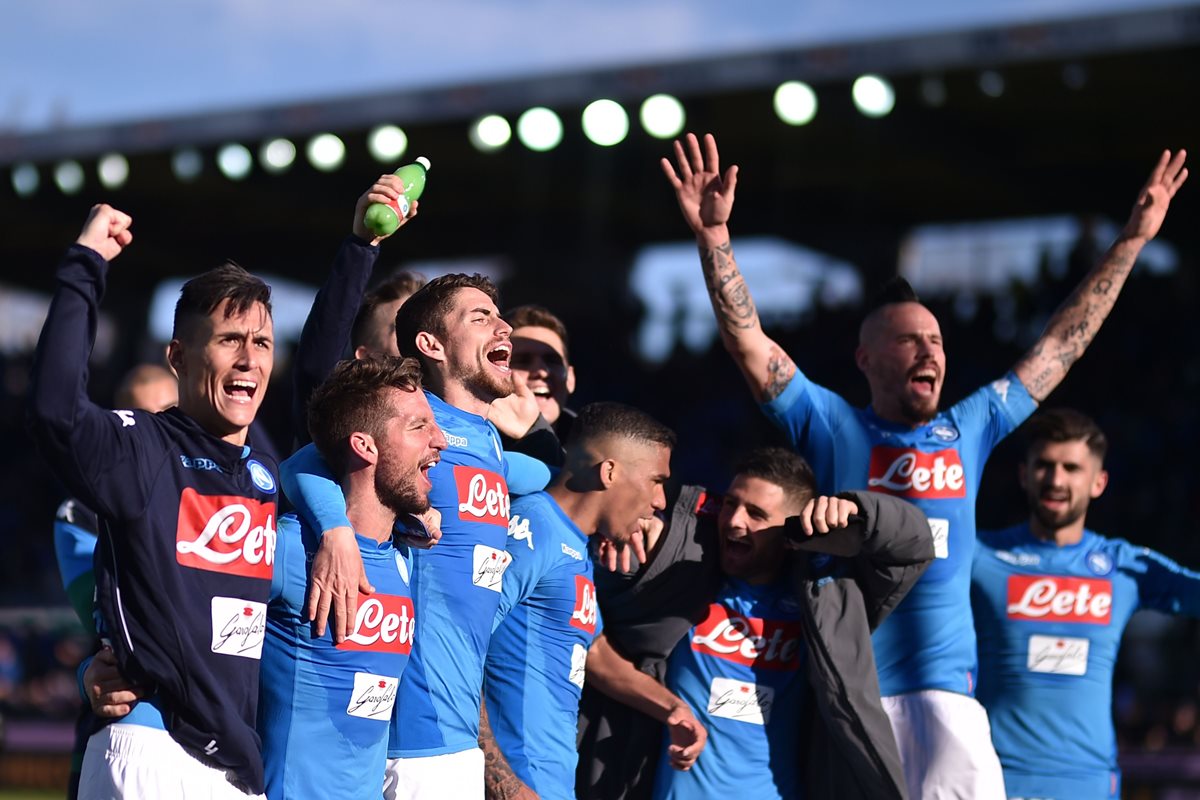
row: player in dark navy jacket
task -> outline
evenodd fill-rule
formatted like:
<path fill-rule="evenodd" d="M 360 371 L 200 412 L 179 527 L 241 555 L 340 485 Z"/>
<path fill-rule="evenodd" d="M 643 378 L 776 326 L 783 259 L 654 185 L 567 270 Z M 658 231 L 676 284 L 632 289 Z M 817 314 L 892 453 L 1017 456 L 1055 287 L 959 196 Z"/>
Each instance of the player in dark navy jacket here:
<path fill-rule="evenodd" d="M 1032 513 L 1026 522 L 1002 531 L 981 532 L 972 575 L 972 604 L 979 641 L 979 698 L 988 712 L 1009 798 L 1043 798 L 1047 800 L 1095 800 L 1120 797 L 1120 776 L 1112 717 L 1112 679 L 1121 637 L 1132 614 L 1142 608 L 1195 617 L 1200 616 L 1200 574 L 1182 567 L 1158 553 L 1121 539 L 1109 539 L 1085 528 L 1087 507 L 1106 489 L 1108 476 L 1103 467 L 1107 439 L 1093 421 L 1072 409 L 1057 409 L 1036 415 L 1028 424 L 1030 445 L 1019 475 Z"/>
<path fill-rule="evenodd" d="M 167 355 L 180 380 L 180 406 L 157 415 L 137 410 L 105 411 L 86 397 L 87 366 L 109 262 L 131 242 L 130 217 L 108 206 L 98 204 L 57 270 L 58 286 L 38 346 L 30 408 L 31 430 L 42 452 L 74 495 L 98 512 L 99 536 L 95 568 L 102 629 L 127 680 L 153 689 L 171 735 L 140 726 L 131 740 L 121 725 L 110 725 L 93 736 L 85 758 L 82 796 L 241 796 L 263 790 L 263 765 L 254 728 L 264 613 L 274 560 L 277 471 L 276 463 L 246 446 L 246 433 L 263 399 L 274 361 L 269 287 L 231 263 L 187 282 L 176 309 L 175 330 Z"/>
<path fill-rule="evenodd" d="M 894 724 L 911 796 L 1002 797 L 1000 767 L 988 736 L 986 715 L 972 696 L 972 624 L 960 611 L 968 603 L 970 567 L 975 543 L 974 503 L 982 467 L 992 447 L 1027 416 L 1057 386 L 1091 342 L 1111 310 L 1142 248 L 1159 232 L 1172 198 L 1187 178 L 1184 151 L 1162 153 L 1118 238 L 1050 319 L 1041 337 L 1007 374 L 942 414 L 938 409 L 947 365 L 939 323 L 902 279 L 896 282 L 862 323 L 855 361 L 870 387 L 870 407 L 856 410 L 834 393 L 807 380 L 788 354 L 763 331 L 749 290 L 734 258 L 729 229 L 738 174 L 736 165 L 722 172 L 715 138 L 690 135 L 674 144 L 675 165 L 662 158 L 662 167 L 699 246 L 702 268 L 724 345 L 742 371 L 757 401 L 812 465 L 824 495 L 865 486 L 912 501 L 927 514 L 937 546 L 937 559 L 873 638 L 884 705 Z"/>

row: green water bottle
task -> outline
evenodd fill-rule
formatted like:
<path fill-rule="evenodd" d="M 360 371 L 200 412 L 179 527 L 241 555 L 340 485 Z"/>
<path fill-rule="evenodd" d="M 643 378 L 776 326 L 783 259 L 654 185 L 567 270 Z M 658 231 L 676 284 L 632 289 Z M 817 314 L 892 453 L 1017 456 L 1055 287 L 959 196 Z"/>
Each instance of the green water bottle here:
<path fill-rule="evenodd" d="M 400 221 L 408 215 L 411 203 L 419 198 L 424 189 L 426 172 L 430 169 L 430 161 L 423 156 L 417 158 L 415 162 L 401 167 L 393 173 L 400 178 L 404 185 L 404 192 L 395 203 L 374 203 L 369 206 L 364 215 L 364 225 L 376 236 L 383 237 L 391 235 L 399 227 Z"/>

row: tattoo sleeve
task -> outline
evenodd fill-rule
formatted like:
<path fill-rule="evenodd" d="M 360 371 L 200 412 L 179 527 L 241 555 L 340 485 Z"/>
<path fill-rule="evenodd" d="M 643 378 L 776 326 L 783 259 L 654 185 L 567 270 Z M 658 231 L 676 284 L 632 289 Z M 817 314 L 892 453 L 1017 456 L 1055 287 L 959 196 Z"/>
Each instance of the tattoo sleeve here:
<path fill-rule="evenodd" d="M 506 800 L 520 797 L 527 788 L 521 779 L 517 777 L 501 751 L 490 727 L 485 701 L 481 698 L 481 711 L 479 745 L 484 754 L 485 764 L 485 772 L 484 779 L 486 800 Z"/>
<path fill-rule="evenodd" d="M 1118 239 L 1051 317 L 1040 339 L 1018 363 L 1014 369 L 1034 400 L 1042 401 L 1064 379 L 1068 371 L 1088 347 L 1111 311 L 1141 249 L 1141 244 L 1125 239 Z"/>
<path fill-rule="evenodd" d="M 701 247 L 700 254 L 705 280 L 722 335 L 736 337 L 740 331 L 759 327 L 757 312 L 745 281 L 734 260 L 731 243 L 727 242 L 714 248 Z"/>
<path fill-rule="evenodd" d="M 762 390 L 762 402 L 769 402 L 780 395 L 795 375 L 796 367 L 791 358 L 778 346 L 772 346 L 767 368 L 768 372 L 768 378 Z"/>

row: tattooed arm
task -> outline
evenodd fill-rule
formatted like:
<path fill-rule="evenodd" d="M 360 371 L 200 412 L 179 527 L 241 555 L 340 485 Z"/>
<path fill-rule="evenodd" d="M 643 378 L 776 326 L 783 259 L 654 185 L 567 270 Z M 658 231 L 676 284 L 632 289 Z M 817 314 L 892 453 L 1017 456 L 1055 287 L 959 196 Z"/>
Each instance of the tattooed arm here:
<path fill-rule="evenodd" d="M 705 134 L 703 155 L 698 138 L 690 132 L 686 138 L 687 148 L 679 141 L 673 143 L 678 171 L 668 158 L 663 158 L 661 163 L 664 173 L 674 189 L 682 213 L 697 237 L 702 268 L 723 343 L 743 373 L 757 401 L 770 401 L 780 394 L 794 375 L 797 368 L 790 357 L 762 330 L 752 297 L 734 258 L 727 225 L 733 204 L 737 178 L 737 166 L 730 166 L 723 176 L 720 171 L 719 156 L 714 136 Z"/>
<path fill-rule="evenodd" d="M 485 800 L 537 800 L 537 796 L 514 772 L 501 751 L 490 726 L 487 713 L 486 698 L 481 700 L 480 732 L 478 741 L 485 758 Z"/>
<path fill-rule="evenodd" d="M 1070 368 L 1086 349 L 1109 314 L 1144 245 L 1157 234 L 1164 220 L 1171 200 L 1187 178 L 1189 172 L 1184 166 L 1186 151 L 1180 150 L 1173 157 L 1169 150 L 1163 153 L 1138 197 L 1130 217 L 1117 239 L 1094 268 L 1090 271 L 1067 299 L 1054 313 L 1040 339 L 1014 367 L 1014 371 L 1035 400 L 1042 401 L 1061 383 Z"/>

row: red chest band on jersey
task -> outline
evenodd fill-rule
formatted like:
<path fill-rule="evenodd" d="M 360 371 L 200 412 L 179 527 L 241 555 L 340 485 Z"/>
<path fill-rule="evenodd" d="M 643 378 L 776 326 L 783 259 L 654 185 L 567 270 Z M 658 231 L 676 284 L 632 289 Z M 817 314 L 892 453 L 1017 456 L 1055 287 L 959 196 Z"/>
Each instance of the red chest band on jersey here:
<path fill-rule="evenodd" d="M 585 632 L 590 635 L 595 633 L 596 624 L 598 619 L 598 610 L 593 582 L 582 575 L 575 575 L 576 595 L 575 606 L 570 621 L 572 626 Z"/>
<path fill-rule="evenodd" d="M 345 650 L 389 652 L 403 654 L 410 653 L 415 632 L 415 618 L 413 602 L 410 598 L 382 594 L 360 595 L 358 610 L 352 631 L 343 642 L 337 645 L 337 649 Z"/>
<path fill-rule="evenodd" d="M 189 486 L 181 494 L 176 539 L 176 560 L 182 566 L 240 576 L 270 580 L 272 576 L 276 541 L 275 502 L 260 502 L 246 497 L 201 495 Z"/>
<path fill-rule="evenodd" d="M 1010 575 L 1008 579 L 1007 614 L 1009 619 L 1080 623 L 1106 625 L 1111 622 L 1112 590 L 1110 580 L 1059 576 Z"/>
<path fill-rule="evenodd" d="M 802 630 L 800 621 L 781 621 L 747 617 L 737 614 L 720 604 L 712 604 L 706 619 L 696 626 L 691 642 L 692 649 L 698 652 L 732 661 L 749 667 L 782 670 L 798 669 Z"/>
<path fill-rule="evenodd" d="M 490 471 L 455 465 L 453 469 L 457 490 L 459 519 L 466 521 L 478 522 L 503 526 L 507 531 L 510 515 L 510 500 L 508 488 L 503 477 Z"/>
<path fill-rule="evenodd" d="M 966 496 L 964 470 L 958 451 L 951 448 L 931 453 L 905 448 L 874 447 L 871 452 L 868 481 L 868 488 L 873 491 L 906 497 L 932 499 L 962 498 Z"/>

